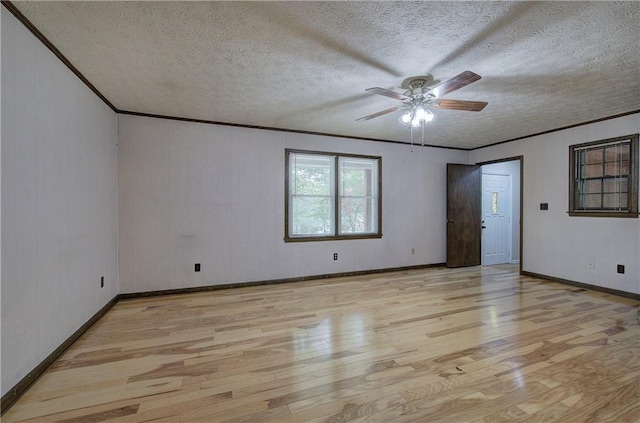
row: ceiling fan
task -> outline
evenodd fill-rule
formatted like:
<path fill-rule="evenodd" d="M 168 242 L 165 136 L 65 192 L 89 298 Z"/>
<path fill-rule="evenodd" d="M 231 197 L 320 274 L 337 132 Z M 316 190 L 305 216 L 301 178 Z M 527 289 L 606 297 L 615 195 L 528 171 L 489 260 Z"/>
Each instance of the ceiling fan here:
<path fill-rule="evenodd" d="M 434 107 L 445 109 L 480 112 L 489 103 L 485 102 L 441 99 L 445 95 L 481 79 L 480 75 L 467 70 L 452 78 L 441 83 L 433 88 L 429 88 L 428 83 L 433 82 L 431 76 L 423 76 L 408 78 L 403 82 L 403 86 L 409 89 L 402 94 L 391 90 L 378 87 L 369 88 L 364 91 L 389 97 L 401 101 L 402 104 L 379 112 L 356 119 L 356 121 L 366 121 L 399 110 L 408 110 L 400 119 L 402 123 L 409 124 L 413 127 L 418 127 L 423 122 L 430 122 L 435 115 L 427 108 Z"/>

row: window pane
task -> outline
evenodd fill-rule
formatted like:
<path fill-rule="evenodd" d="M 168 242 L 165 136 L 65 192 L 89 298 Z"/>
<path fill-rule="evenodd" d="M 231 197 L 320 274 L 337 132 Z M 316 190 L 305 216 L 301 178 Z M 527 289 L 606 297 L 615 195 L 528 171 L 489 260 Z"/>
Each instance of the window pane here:
<path fill-rule="evenodd" d="M 583 172 L 582 177 L 585 178 L 590 178 L 601 177 L 603 176 L 602 171 L 603 173 L 603 165 L 601 164 L 587 164 L 589 165 L 582 166 Z"/>
<path fill-rule="evenodd" d="M 605 153 L 605 159 L 607 162 L 616 161 L 629 161 L 630 157 L 630 145 L 628 142 L 627 144 L 611 146 L 606 148 Z"/>
<path fill-rule="evenodd" d="M 603 208 L 610 209 L 626 209 L 627 205 L 627 194 L 623 195 L 616 193 L 612 194 L 603 194 Z"/>
<path fill-rule="evenodd" d="M 289 165 L 290 171 L 290 194 L 299 195 L 331 195 L 332 188 L 334 156 L 322 155 L 313 155 L 294 153 L 290 153 L 290 161 Z"/>
<path fill-rule="evenodd" d="M 294 236 L 298 235 L 313 236 L 324 236 L 333 234 L 332 220 L 333 202 L 331 197 L 293 197 L 292 202 L 292 211 L 291 215 L 293 216 L 290 232 Z"/>
<path fill-rule="evenodd" d="M 378 231 L 378 212 L 377 208 L 378 186 L 378 159 L 339 157 L 339 175 L 340 221 L 339 226 L 341 234 L 374 233 Z"/>
<path fill-rule="evenodd" d="M 325 236 L 334 234 L 333 218 L 334 204 L 334 198 L 335 156 L 289 153 L 289 167 L 290 171 L 289 180 L 289 235 L 294 236 Z"/>
<path fill-rule="evenodd" d="M 342 207 L 341 208 L 341 223 L 340 234 L 353 233 L 370 233 L 375 232 L 377 220 L 377 216 L 372 212 L 376 209 L 372 198 L 348 198 L 341 198 Z"/>
<path fill-rule="evenodd" d="M 607 193 L 611 193 L 620 192 L 627 193 L 628 183 L 627 178 L 615 178 L 613 179 L 608 179 L 604 180 L 604 184 L 602 192 Z"/>
<path fill-rule="evenodd" d="M 600 180 L 590 180 L 584 182 L 584 192 L 587 193 L 598 193 L 602 192 L 602 181 Z"/>
<path fill-rule="evenodd" d="M 620 162 L 611 162 L 605 164 L 605 176 L 612 176 L 629 175 L 629 161 L 622 161 Z"/>
<path fill-rule="evenodd" d="M 589 164 L 595 164 L 602 163 L 603 161 L 603 150 L 600 148 L 596 148 L 594 149 L 586 150 L 585 152 L 584 159 L 584 163 Z"/>
<path fill-rule="evenodd" d="M 372 159 L 343 157 L 339 157 L 340 177 L 340 195 L 347 196 L 366 196 L 377 195 L 377 181 L 378 159 Z"/>
<path fill-rule="evenodd" d="M 583 206 L 582 208 L 588 209 L 601 208 L 602 206 L 602 198 L 601 194 L 597 193 L 599 194 L 586 194 L 581 196 L 583 201 Z"/>

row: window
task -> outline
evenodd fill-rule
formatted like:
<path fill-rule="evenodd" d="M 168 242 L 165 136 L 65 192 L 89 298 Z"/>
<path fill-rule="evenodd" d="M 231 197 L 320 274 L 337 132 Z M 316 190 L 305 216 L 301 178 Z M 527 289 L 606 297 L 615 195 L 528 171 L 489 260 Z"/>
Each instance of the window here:
<path fill-rule="evenodd" d="M 381 238 L 381 158 L 377 157 L 302 151 L 296 150 L 286 150 L 285 241 L 315 241 L 331 239 Z"/>
<path fill-rule="evenodd" d="M 570 216 L 638 217 L 638 134 L 615 138 L 584 144 L 569 146 L 570 160 L 569 211 Z"/>

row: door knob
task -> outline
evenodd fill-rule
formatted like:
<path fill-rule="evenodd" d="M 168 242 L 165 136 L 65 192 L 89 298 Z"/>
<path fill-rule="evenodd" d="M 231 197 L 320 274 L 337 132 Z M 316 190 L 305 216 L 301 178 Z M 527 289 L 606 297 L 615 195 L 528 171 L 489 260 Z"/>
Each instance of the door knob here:
<path fill-rule="evenodd" d="M 487 227 L 483 225 L 483 226 L 480 227 L 483 229 L 485 229 Z"/>

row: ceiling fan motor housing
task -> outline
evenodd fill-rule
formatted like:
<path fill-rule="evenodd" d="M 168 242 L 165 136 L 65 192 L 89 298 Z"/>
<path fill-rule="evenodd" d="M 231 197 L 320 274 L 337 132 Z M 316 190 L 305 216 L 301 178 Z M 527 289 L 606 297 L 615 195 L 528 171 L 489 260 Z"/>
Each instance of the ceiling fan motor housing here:
<path fill-rule="evenodd" d="M 406 96 L 412 98 L 406 102 L 415 104 L 425 102 L 436 97 L 433 94 L 429 93 L 430 89 L 428 85 L 428 80 L 424 77 L 414 77 L 407 80 L 402 84 L 410 88 L 403 94 Z"/>

